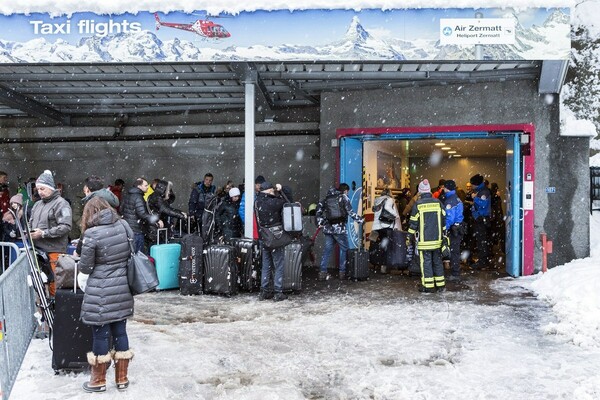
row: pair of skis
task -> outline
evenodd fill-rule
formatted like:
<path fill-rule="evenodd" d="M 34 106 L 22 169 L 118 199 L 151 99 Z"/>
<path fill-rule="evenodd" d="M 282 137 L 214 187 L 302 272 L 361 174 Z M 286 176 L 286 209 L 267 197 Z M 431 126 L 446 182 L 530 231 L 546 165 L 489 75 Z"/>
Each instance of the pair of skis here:
<path fill-rule="evenodd" d="M 24 228 L 18 215 L 11 208 L 9 210 L 13 216 L 23 242 L 26 256 L 30 267 L 29 285 L 33 287 L 38 297 L 38 301 L 37 305 L 42 313 L 42 322 L 45 321 L 48 327 L 50 336 L 52 334 L 54 319 L 54 314 L 51 302 L 46 292 L 41 270 L 36 253 L 35 247 L 30 235 L 31 233 L 27 219 L 27 210 L 25 206 L 23 214 L 25 218 L 25 228 Z"/>

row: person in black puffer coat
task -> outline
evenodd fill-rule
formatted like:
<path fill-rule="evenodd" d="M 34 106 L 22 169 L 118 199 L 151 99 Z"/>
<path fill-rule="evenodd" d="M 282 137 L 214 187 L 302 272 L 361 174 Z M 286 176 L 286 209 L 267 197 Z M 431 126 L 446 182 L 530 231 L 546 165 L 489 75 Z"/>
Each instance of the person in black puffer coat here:
<path fill-rule="evenodd" d="M 187 215 L 183 212 L 177 209 L 171 207 L 169 201 L 168 201 L 171 190 L 172 183 L 160 179 L 157 183 L 153 193 L 148 197 L 148 205 L 152 213 L 159 216 L 159 220 L 163 223 L 164 226 L 169 226 L 168 222 L 168 218 L 171 217 L 182 219 L 186 219 Z M 157 231 L 155 226 L 149 226 L 146 232 L 146 240 L 148 245 L 156 244 L 157 236 Z M 169 238 L 171 233 L 169 232 Z"/>
<path fill-rule="evenodd" d="M 93 338 L 92 351 L 87 354 L 88 361 L 91 366 L 91 380 L 84 383 L 83 389 L 88 392 L 102 392 L 106 390 L 106 372 L 112 358 L 115 362 L 117 388 L 122 390 L 128 387 L 127 369 L 133 354 L 130 348 L 126 328 L 126 319 L 133 316 L 134 302 L 127 280 L 127 266 L 131 251 L 128 239 L 134 235 L 127 223 L 121 220 L 111 206 L 103 198 L 95 197 L 88 201 L 83 211 L 81 226 L 83 244 L 79 266 L 81 273 L 89 275 L 86 286 L 80 316 L 83 323 L 92 326 Z M 112 335 L 114 350 L 109 353 L 109 335 Z"/>
<path fill-rule="evenodd" d="M 242 236 L 242 224 L 240 216 L 238 215 L 238 211 L 240 203 L 240 190 L 234 187 L 230 189 L 228 195 L 219 206 L 216 212 L 215 218 L 218 229 L 223 235 L 226 242 L 229 242 L 231 238 L 238 238 Z"/>
<path fill-rule="evenodd" d="M 144 245 L 145 233 L 149 226 L 153 226 L 155 231 L 158 227 L 162 228 L 163 226 L 157 215 L 152 215 L 149 210 L 146 202 L 144 196 L 149 187 L 147 180 L 143 178 L 137 178 L 133 186 L 128 191 L 126 196 L 121 203 L 120 213 L 133 231 L 134 235 L 134 248 L 135 252 L 141 251 L 145 252 Z"/>

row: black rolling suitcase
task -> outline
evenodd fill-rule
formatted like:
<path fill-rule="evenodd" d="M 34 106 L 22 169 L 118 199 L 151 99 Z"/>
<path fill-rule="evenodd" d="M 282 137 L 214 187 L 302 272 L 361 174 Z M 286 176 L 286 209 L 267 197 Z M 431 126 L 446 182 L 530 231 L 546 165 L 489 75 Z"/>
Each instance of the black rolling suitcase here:
<path fill-rule="evenodd" d="M 381 241 L 379 239 L 375 241 L 370 241 L 368 253 L 369 255 L 369 262 L 374 266 L 380 266 L 386 264 L 386 256 L 385 249 L 383 249 L 381 245 Z"/>
<path fill-rule="evenodd" d="M 407 250 L 408 270 L 410 276 L 421 276 L 420 259 L 419 253 L 415 245 L 411 244 L 407 245 Z"/>
<path fill-rule="evenodd" d="M 284 252 L 284 269 L 282 290 L 287 292 L 294 291 L 302 291 L 302 243 L 298 241 L 285 245 Z"/>
<path fill-rule="evenodd" d="M 394 230 L 391 234 L 386 253 L 386 259 L 385 264 L 390 267 L 398 269 L 405 269 L 408 267 L 407 248 L 406 242 L 407 240 L 407 232 L 405 232 Z"/>
<path fill-rule="evenodd" d="M 347 251 L 347 272 L 348 278 L 355 281 L 362 280 L 367 280 L 369 277 L 369 253 L 362 246 L 358 249 L 351 249 Z"/>
<path fill-rule="evenodd" d="M 204 293 L 218 294 L 230 296 L 237 293 L 237 283 L 238 279 L 237 264 L 235 258 L 235 252 L 234 247 L 227 245 L 211 245 L 204 249 Z"/>
<path fill-rule="evenodd" d="M 55 296 L 55 316 L 52 337 L 52 367 L 57 373 L 62 370 L 67 371 L 80 371 L 88 369 L 87 352 L 92 351 L 92 330 L 90 325 L 87 325 L 80 321 L 80 316 L 84 293 L 79 290 L 75 292 L 71 289 L 57 289 Z"/>
<path fill-rule="evenodd" d="M 179 286 L 181 295 L 197 295 L 201 294 L 203 289 L 202 285 L 203 281 L 203 238 L 196 234 L 189 234 L 181 237 L 181 259 L 179 265 Z"/>
<path fill-rule="evenodd" d="M 238 284 L 240 289 L 246 291 L 251 292 L 260 289 L 261 271 L 261 255 L 259 249 L 258 243 L 252 239 L 240 238 L 234 238 L 230 240 L 232 245 L 235 249 L 235 253 L 238 269 Z"/>

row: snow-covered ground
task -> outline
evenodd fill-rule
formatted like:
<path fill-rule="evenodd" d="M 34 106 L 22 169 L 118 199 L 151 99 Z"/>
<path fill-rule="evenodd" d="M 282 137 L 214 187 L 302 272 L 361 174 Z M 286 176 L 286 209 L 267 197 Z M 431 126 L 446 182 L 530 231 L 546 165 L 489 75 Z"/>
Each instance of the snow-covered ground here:
<path fill-rule="evenodd" d="M 130 367 L 131 386 L 126 393 L 118 393 L 113 384 L 102 397 L 106 399 L 332 399 L 534 399 L 549 398 L 600 399 L 600 298 L 597 289 L 600 285 L 600 213 L 592 218 L 592 257 L 570 263 L 534 277 L 514 279 L 488 272 L 469 276 L 463 285 L 453 285 L 445 294 L 421 295 L 415 291 L 416 279 L 403 276 L 379 276 L 369 282 L 341 283 L 334 278 L 327 287 L 310 280 L 304 293 L 282 303 L 258 302 L 255 294 L 242 294 L 230 299 L 216 296 L 181 297 L 176 291 L 147 294 L 136 298 L 136 316 L 128 324 L 130 343 L 137 353 Z M 47 340 L 33 340 L 11 395 L 15 400 L 43 396 L 47 399 L 87 398 L 80 385 L 89 378 L 88 374 L 54 375 Z"/>

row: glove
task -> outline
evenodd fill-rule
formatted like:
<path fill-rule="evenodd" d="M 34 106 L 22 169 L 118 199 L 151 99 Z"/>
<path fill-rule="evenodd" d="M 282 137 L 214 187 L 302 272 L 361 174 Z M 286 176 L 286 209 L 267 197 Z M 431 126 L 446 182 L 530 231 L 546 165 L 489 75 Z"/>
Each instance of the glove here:
<path fill-rule="evenodd" d="M 455 224 L 451 226 L 450 230 L 452 235 L 457 236 L 464 234 L 462 233 L 463 229 L 461 224 Z"/>

